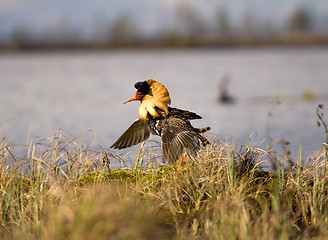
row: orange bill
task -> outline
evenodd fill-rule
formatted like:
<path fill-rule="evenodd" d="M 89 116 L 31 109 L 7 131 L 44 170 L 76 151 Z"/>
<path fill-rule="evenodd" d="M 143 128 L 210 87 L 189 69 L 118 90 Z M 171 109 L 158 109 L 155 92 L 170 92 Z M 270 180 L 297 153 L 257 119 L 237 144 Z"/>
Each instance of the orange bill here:
<path fill-rule="evenodd" d="M 129 102 L 134 101 L 141 100 L 142 98 L 139 94 L 139 92 L 136 92 L 135 96 L 128 100 L 124 102 L 124 104 Z"/>

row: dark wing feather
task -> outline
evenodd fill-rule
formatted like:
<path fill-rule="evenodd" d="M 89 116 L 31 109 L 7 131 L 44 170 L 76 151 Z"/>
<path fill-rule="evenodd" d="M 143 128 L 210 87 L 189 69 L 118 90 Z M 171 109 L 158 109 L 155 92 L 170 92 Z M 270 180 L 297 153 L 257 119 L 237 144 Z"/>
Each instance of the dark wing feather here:
<path fill-rule="evenodd" d="M 169 107 L 169 111 L 171 116 L 178 117 L 182 117 L 189 120 L 202 119 L 202 117 L 193 112 L 191 112 L 189 111 L 176 108 L 173 108 Z"/>
<path fill-rule="evenodd" d="M 162 137 L 162 141 L 161 145 L 162 151 L 162 156 L 164 160 L 170 163 L 177 161 L 182 154 L 184 153 L 184 149 L 188 149 L 192 154 L 196 156 L 198 148 L 195 144 L 199 146 L 197 137 L 197 133 L 190 132 L 188 129 L 178 127 L 176 126 L 168 125 L 164 130 L 163 128 Z"/>
<path fill-rule="evenodd" d="M 144 141 L 148 139 L 150 134 L 150 131 L 148 123 L 140 118 L 137 118 L 130 126 L 122 135 L 111 147 L 111 148 L 120 149 L 130 147 Z"/>

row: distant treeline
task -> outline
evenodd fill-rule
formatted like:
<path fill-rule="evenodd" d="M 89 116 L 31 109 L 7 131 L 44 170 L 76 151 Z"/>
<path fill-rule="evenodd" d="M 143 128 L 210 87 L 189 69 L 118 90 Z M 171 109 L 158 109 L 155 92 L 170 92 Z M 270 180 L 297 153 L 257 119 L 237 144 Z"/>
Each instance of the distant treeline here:
<path fill-rule="evenodd" d="M 189 8 L 182 8 L 177 13 L 177 20 L 173 29 L 167 30 L 163 30 L 154 35 L 148 35 L 142 34 L 142 27 L 137 25 L 137 21 L 127 14 L 120 15 L 115 21 L 108 23 L 102 22 L 98 24 L 91 37 L 85 38 L 81 32 L 74 28 L 64 19 L 58 23 L 57 29 L 51 29 L 41 33 L 32 32 L 22 26 L 13 29 L 12 33 L 10 38 L 0 43 L 0 49 L 4 50 L 45 49 L 80 49 L 89 48 L 93 49 L 112 48 L 128 48 L 175 47 L 224 47 L 247 46 L 260 46 L 323 45 L 328 45 L 328 29 L 318 27 L 315 23 L 315 17 L 310 14 L 306 9 L 297 8 L 284 25 L 284 28 L 277 29 L 271 22 L 257 22 L 252 19 L 251 15 L 246 15 L 241 23 L 236 27 L 222 9 L 218 11 L 215 22 L 210 25 L 206 24 Z"/>
<path fill-rule="evenodd" d="M 328 34 L 308 34 L 301 32 L 297 33 L 272 36 L 233 36 L 211 37 L 211 36 L 187 38 L 182 36 L 166 36 L 162 38 L 148 39 L 131 39 L 128 41 L 107 41 L 99 42 L 95 41 L 89 43 L 80 41 L 50 42 L 12 42 L 9 44 L 0 45 L 0 50 L 6 51 L 19 50 L 57 50 L 102 49 L 129 48 L 175 48 L 212 47 L 219 47 L 223 48 L 234 47 L 280 46 L 324 46 L 328 45 Z"/>

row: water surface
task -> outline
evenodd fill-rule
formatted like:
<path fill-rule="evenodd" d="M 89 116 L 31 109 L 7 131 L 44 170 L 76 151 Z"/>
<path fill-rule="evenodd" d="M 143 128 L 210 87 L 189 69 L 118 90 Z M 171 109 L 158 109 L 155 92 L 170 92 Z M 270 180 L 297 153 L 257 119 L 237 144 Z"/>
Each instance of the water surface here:
<path fill-rule="evenodd" d="M 137 111 L 139 103 L 135 102 L 123 105 L 124 101 L 132 97 L 135 93 L 133 86 L 135 82 L 153 78 L 161 82 L 169 89 L 172 100 L 172 106 L 194 111 L 204 118 L 193 122 L 197 127 L 212 126 L 209 137 L 219 135 L 219 139 L 233 141 L 237 144 L 245 144 L 251 132 L 254 144 L 261 142 L 269 137 L 278 141 L 283 137 L 292 143 L 292 151 L 295 155 L 301 141 L 304 154 L 309 154 L 321 148 L 324 137 L 323 129 L 317 128 L 315 110 L 319 103 L 324 103 L 328 109 L 328 48 L 276 48 L 268 49 L 264 49 L 153 50 L 58 52 L 22 53 L 0 54 L 1 87 L 0 92 L 0 135 L 5 136 L 16 144 L 24 144 L 28 141 L 37 141 L 39 136 L 46 137 L 52 136 L 60 127 L 75 135 L 91 130 L 95 138 L 95 148 L 99 145 L 106 149 L 115 141 L 138 115 Z M 233 104 L 218 104 L 219 82 L 224 74 L 230 75 L 229 93 L 236 99 Z"/>

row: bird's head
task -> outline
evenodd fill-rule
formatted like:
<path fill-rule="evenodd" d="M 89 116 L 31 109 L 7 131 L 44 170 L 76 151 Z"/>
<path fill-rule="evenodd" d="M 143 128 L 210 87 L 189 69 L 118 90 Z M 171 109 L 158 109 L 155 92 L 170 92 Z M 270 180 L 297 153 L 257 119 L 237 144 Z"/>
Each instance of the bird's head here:
<path fill-rule="evenodd" d="M 135 96 L 125 102 L 124 103 L 124 104 L 132 101 L 136 101 L 138 100 L 142 102 L 145 96 L 151 94 L 150 91 L 150 85 L 146 82 L 148 81 L 142 81 L 144 82 L 139 82 L 135 83 L 134 87 L 137 89 Z"/>
<path fill-rule="evenodd" d="M 159 115 L 155 109 L 155 106 L 163 110 L 168 115 L 168 110 L 167 105 L 171 103 L 171 101 L 168 90 L 160 83 L 153 79 L 149 79 L 142 82 L 137 82 L 134 86 L 137 90 L 135 96 L 123 103 L 140 100 L 141 104 L 139 110 L 139 114 L 142 119 L 146 120 L 147 114 L 150 113 L 154 117 L 159 117 Z"/>
<path fill-rule="evenodd" d="M 142 102 L 145 100 L 153 99 L 154 100 L 159 101 L 165 104 L 169 104 L 172 102 L 171 101 L 168 90 L 160 83 L 153 79 L 148 79 L 148 80 L 141 82 L 136 82 L 134 86 L 137 90 L 135 96 L 125 102 L 124 103 L 124 104 L 132 101 L 136 101 L 138 100 Z"/>

